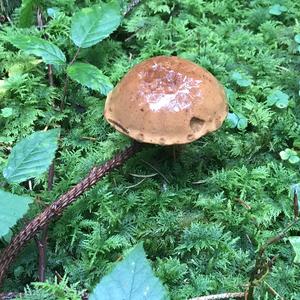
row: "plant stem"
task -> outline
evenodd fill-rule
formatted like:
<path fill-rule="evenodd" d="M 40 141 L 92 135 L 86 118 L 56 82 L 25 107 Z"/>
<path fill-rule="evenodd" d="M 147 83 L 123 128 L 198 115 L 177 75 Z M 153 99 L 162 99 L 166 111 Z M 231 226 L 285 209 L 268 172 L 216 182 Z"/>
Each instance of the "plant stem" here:
<path fill-rule="evenodd" d="M 46 254 L 47 248 L 48 230 L 48 226 L 47 224 L 41 233 L 40 237 L 39 238 L 36 234 L 35 239 L 37 245 L 39 258 L 38 265 L 38 274 L 39 280 L 40 282 L 44 282 L 46 278 L 46 262 L 47 258 Z M 53 186 L 54 174 L 54 163 L 52 163 L 49 169 L 48 174 L 48 191 L 51 191 Z M 43 18 L 42 11 L 40 7 L 38 7 L 37 12 L 37 21 L 38 27 L 41 31 L 42 30 L 44 25 L 43 22 Z M 48 73 L 48 78 L 49 86 L 53 87 L 54 85 L 53 70 L 53 66 L 50 64 L 47 65 Z"/>
<path fill-rule="evenodd" d="M 5 276 L 9 267 L 23 246 L 35 236 L 37 232 L 45 228 L 54 218 L 59 216 L 63 213 L 64 209 L 71 204 L 87 190 L 93 186 L 104 176 L 116 168 L 120 166 L 142 148 L 140 143 L 134 142 L 133 144 L 102 165 L 94 167 L 86 177 L 67 192 L 61 196 L 28 224 L 14 237 L 10 243 L 1 254 L 0 259 L 0 286 Z"/>
<path fill-rule="evenodd" d="M 129 14 L 141 1 L 142 3 L 142 0 L 132 0 L 131 2 L 127 7 L 123 15 L 125 16 Z"/>
<path fill-rule="evenodd" d="M 66 74 L 65 83 L 63 89 L 63 94 L 61 100 L 60 107 L 60 111 L 62 111 L 64 107 L 64 101 L 66 97 L 67 93 L 68 86 L 69 82 L 69 78 Z M 73 58 L 69 64 L 70 67 L 76 60 L 78 56 L 81 49 L 80 47 L 79 47 L 76 52 Z"/>
<path fill-rule="evenodd" d="M 280 233 L 273 237 L 272 237 L 265 242 L 260 248 L 257 255 L 255 266 L 251 274 L 249 282 L 249 287 L 247 293 L 246 300 L 254 300 L 254 291 L 256 284 L 256 282 L 260 280 L 266 273 L 270 267 L 270 265 L 267 261 L 263 256 L 267 248 L 271 245 L 278 242 L 284 238 L 287 233 L 299 220 L 297 217 L 294 221 L 289 223 Z M 273 261 L 271 261 L 271 266 L 273 263 Z"/>

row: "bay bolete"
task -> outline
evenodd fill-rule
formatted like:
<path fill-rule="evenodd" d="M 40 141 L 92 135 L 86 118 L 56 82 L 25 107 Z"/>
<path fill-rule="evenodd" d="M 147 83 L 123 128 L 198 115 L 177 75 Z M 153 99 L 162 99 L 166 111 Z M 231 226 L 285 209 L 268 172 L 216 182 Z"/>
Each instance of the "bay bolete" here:
<path fill-rule="evenodd" d="M 108 96 L 105 106 L 105 119 L 119 131 L 141 142 L 165 145 L 182 144 L 191 142 L 210 132 L 219 128 L 227 115 L 227 106 L 224 90 L 215 77 L 206 70 L 191 62 L 177 57 L 158 56 L 147 60 L 132 68 Z M 0 285 L 10 265 L 24 244 L 34 237 L 40 229 L 45 228 L 52 219 L 62 214 L 63 210 L 76 200 L 82 194 L 94 185 L 104 176 L 121 165 L 141 149 L 141 143 L 134 143 L 101 165 L 93 167 L 87 176 L 50 205 L 39 215 L 26 225 L 21 232 L 14 237 L 10 243 L 0 254 Z"/>
<path fill-rule="evenodd" d="M 185 144 L 193 141 L 208 133 L 217 130 L 222 124 L 228 111 L 224 89 L 213 75 L 205 69 L 192 62 L 178 57 L 158 56 L 141 62 L 132 68 L 109 94 L 106 101 L 104 115 L 107 121 L 117 130 L 140 142 L 164 145 Z"/>

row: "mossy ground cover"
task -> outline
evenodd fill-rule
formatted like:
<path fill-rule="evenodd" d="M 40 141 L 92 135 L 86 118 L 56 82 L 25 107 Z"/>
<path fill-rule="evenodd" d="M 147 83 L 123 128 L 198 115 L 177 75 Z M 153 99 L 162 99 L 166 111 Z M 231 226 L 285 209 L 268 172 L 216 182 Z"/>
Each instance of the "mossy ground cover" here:
<path fill-rule="evenodd" d="M 39 288 L 35 295 L 65 295 L 66 299 L 77 299 L 75 291 L 92 290 L 95 285 L 121 258 L 125 250 L 141 241 L 157 275 L 168 289 L 172 299 L 185 299 L 202 295 L 232 291 L 244 291 L 253 269 L 258 248 L 267 240 L 282 230 L 294 217 L 291 186 L 300 182 L 298 155 L 300 149 L 299 101 L 300 79 L 300 4 L 296 1 L 263 0 L 251 1 L 152 0 L 143 2 L 124 18 L 121 26 L 108 38 L 91 48 L 81 50 L 77 59 L 96 65 L 115 85 L 128 70 L 138 62 L 156 55 L 176 55 L 191 60 L 207 69 L 217 77 L 227 90 L 229 105 L 228 119 L 220 130 L 182 148 L 175 160 L 171 149 L 155 146 L 147 147 L 128 162 L 125 166 L 106 177 L 64 212 L 62 216 L 49 226 L 47 278 L 54 283 L 54 276 L 68 278 L 68 284 L 63 280 L 60 286 L 49 283 Z M 32 191 L 28 191 L 28 185 L 9 186 L 0 178 L 3 189 L 16 193 L 30 193 L 36 200 L 26 218 L 13 231 L 18 232 L 24 224 L 71 186 L 84 177 L 93 165 L 103 162 L 129 143 L 129 139 L 114 131 L 103 119 L 104 97 L 99 94 L 70 81 L 64 102 L 65 71 L 58 69 L 54 71 L 54 86 L 49 86 L 45 65 L 36 57 L 25 55 L 7 42 L 7 36 L 17 32 L 45 38 L 59 46 L 71 60 L 76 50 L 70 40 L 70 18 L 75 11 L 98 1 L 51 0 L 40 3 L 46 24 L 40 32 L 35 26 L 20 28 L 22 8 L 15 9 L 10 22 L 1 24 L 0 39 L 0 169 L 4 168 L 11 148 L 17 141 L 35 131 L 61 126 L 60 146 L 55 161 L 55 180 L 53 190 L 47 193 L 47 175 L 36 178 Z M 269 286 L 287 299 L 300 299 L 300 268 L 294 261 L 294 252 L 287 238 L 267 248 L 265 255 L 271 259 L 276 256 L 272 266 L 258 283 L 255 299 L 273 299 Z M 6 291 L 22 290 L 25 285 L 37 279 L 37 246 L 32 242 L 22 252 L 11 269 L 4 287 Z M 288 235 L 299 236 L 299 227 L 294 226 Z M 6 242 L 2 241 L 0 247 L 4 249 Z M 28 299 L 35 299 L 33 293 Z"/>

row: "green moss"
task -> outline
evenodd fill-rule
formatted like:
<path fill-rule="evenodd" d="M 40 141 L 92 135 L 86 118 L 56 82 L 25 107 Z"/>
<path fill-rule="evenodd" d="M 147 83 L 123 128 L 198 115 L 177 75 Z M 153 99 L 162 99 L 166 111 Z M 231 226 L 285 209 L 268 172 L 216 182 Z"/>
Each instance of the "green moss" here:
<path fill-rule="evenodd" d="M 147 147 L 124 166 L 105 178 L 83 196 L 49 227 L 47 276 L 52 281 L 55 274 L 66 275 L 70 284 L 78 283 L 74 291 L 91 290 L 99 280 L 120 258 L 124 250 L 139 241 L 144 241 L 145 249 L 158 275 L 170 291 L 172 299 L 184 299 L 212 293 L 244 290 L 254 263 L 256 249 L 267 239 L 278 232 L 293 218 L 293 202 L 290 196 L 290 186 L 300 181 L 299 165 L 280 160 L 279 152 L 287 148 L 293 148 L 293 142 L 300 135 L 299 84 L 300 55 L 293 37 L 299 33 L 300 3 L 290 0 L 278 1 L 288 9 L 279 16 L 268 13 L 269 8 L 278 2 L 264 0 L 252 1 L 151 0 L 143 2 L 126 18 L 117 32 L 98 45 L 80 53 L 80 60 L 95 64 L 115 83 L 136 63 L 156 55 L 177 55 L 190 59 L 211 71 L 230 92 L 230 112 L 243 115 L 248 121 L 246 128 L 233 128 L 227 123 L 218 131 L 186 146 L 175 161 L 168 151 L 160 147 Z M 46 177 L 40 178 L 34 193 L 48 204 L 83 177 L 94 164 L 103 162 L 130 142 L 106 124 L 102 114 L 104 97 L 72 83 L 69 87 L 64 111 L 59 110 L 65 77 L 61 70 L 55 70 L 55 88 L 49 87 L 44 65 L 34 58 L 25 56 L 6 42 L 6 36 L 16 30 L 40 36 L 38 30 L 13 28 L 6 25 L 0 33 L 0 77 L 5 79 L 12 67 L 19 66 L 22 74 L 10 77 L 10 89 L 0 99 L 0 109 L 12 108 L 15 113 L 5 118 L 0 116 L 0 163 L 6 160 L 9 148 L 21 137 L 47 126 L 61 125 L 63 130 L 59 155 L 56 162 L 55 184 L 52 192 L 46 192 Z M 267 250 L 268 257 L 278 255 L 273 268 L 265 279 L 283 298 L 298 299 L 300 270 L 293 262 L 292 247 L 287 243 L 281 242 Z M 44 34 L 71 58 L 75 51 L 68 37 L 73 0 L 49 1 L 61 11 L 55 19 L 48 18 Z M 36 279 L 37 271 L 33 263 L 36 258 L 35 247 L 31 244 L 11 269 L 5 290 L 20 290 L 26 284 Z M 289 96 L 289 106 L 282 109 L 268 105 L 267 98 L 275 90 L 281 90 Z M 239 84 L 232 76 L 235 71 L 252 80 L 246 86 Z M 261 284 L 255 296 L 261 300 L 267 292 L 266 284 Z M 158 173 L 142 181 L 131 174 L 145 175 Z M 38 208 L 33 208 L 29 218 L 37 213 Z M 93 1 L 81 1 L 82 7 Z M 55 283 L 50 289 L 60 290 Z M 297 227 L 292 235 L 300 235 Z M 36 286 L 40 292 L 48 289 Z"/>

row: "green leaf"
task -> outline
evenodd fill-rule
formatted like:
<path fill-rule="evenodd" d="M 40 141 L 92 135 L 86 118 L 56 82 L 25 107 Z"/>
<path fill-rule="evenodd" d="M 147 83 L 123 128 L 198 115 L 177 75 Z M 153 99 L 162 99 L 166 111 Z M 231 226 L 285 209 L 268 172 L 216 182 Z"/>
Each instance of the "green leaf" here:
<path fill-rule="evenodd" d="M 20 12 L 19 23 L 20 27 L 29 27 L 33 24 L 35 8 L 36 6 L 36 0 L 23 0 L 22 3 L 20 10 Z"/>
<path fill-rule="evenodd" d="M 27 212 L 28 206 L 33 200 L 29 197 L 16 195 L 0 190 L 0 238 L 8 234 L 10 228 L 15 225 L 18 220 Z"/>
<path fill-rule="evenodd" d="M 287 149 L 283 151 L 282 152 L 281 150 L 279 154 L 282 160 L 288 160 L 289 158 L 289 153 L 286 151 Z"/>
<path fill-rule="evenodd" d="M 13 115 L 14 113 L 13 109 L 9 107 L 7 107 L 2 109 L 1 110 L 1 116 L 5 118 L 7 118 Z"/>
<path fill-rule="evenodd" d="M 230 128 L 236 128 L 239 120 L 238 116 L 234 113 L 228 113 L 227 118 L 228 123 Z"/>
<path fill-rule="evenodd" d="M 238 129 L 241 130 L 245 129 L 247 127 L 248 123 L 248 121 L 246 117 L 240 114 L 238 114 L 239 120 L 237 126 Z"/>
<path fill-rule="evenodd" d="M 118 263 L 117 265 L 110 274 L 102 278 L 101 282 L 96 287 L 91 295 L 90 294 L 89 300 L 140 300 L 159 300 L 168 299 L 166 292 L 159 279 L 155 277 L 149 263 L 146 258 L 142 244 L 140 243 L 131 250 L 131 251 L 122 262 Z"/>
<path fill-rule="evenodd" d="M 300 262 L 300 237 L 298 236 L 292 236 L 287 239 L 290 241 L 290 242 L 292 246 L 295 253 L 296 254 L 293 262 L 297 264 L 299 264 Z"/>
<path fill-rule="evenodd" d="M 289 96 L 285 93 L 279 90 L 274 90 L 269 96 L 268 94 L 267 100 L 267 104 L 271 106 L 274 105 L 280 109 L 285 108 L 288 106 L 289 102 Z"/>
<path fill-rule="evenodd" d="M 286 7 L 279 4 L 276 4 L 272 6 L 269 9 L 269 14 L 278 16 L 282 14 L 282 13 L 287 11 L 287 8 Z"/>
<path fill-rule="evenodd" d="M 289 162 L 293 164 L 295 164 L 299 162 L 300 160 L 300 159 L 297 155 L 293 155 L 289 157 Z"/>
<path fill-rule="evenodd" d="M 294 164 L 299 162 L 300 160 L 300 159 L 297 154 L 297 152 L 291 149 L 288 148 L 286 149 L 285 150 L 280 152 L 279 154 L 282 160 L 287 160 L 291 163 Z"/>
<path fill-rule="evenodd" d="M 242 130 L 246 128 L 248 124 L 248 120 L 247 119 L 244 115 L 237 113 L 238 114 L 232 113 L 228 113 L 227 118 L 228 123 L 230 128 L 239 128 L 237 129 Z"/>
<path fill-rule="evenodd" d="M 247 87 L 251 85 L 252 81 L 252 80 L 248 78 L 244 75 L 238 72 L 233 72 L 231 75 L 231 79 L 236 82 L 236 84 L 240 86 L 241 87 Z"/>
<path fill-rule="evenodd" d="M 82 85 L 99 92 L 102 94 L 107 95 L 109 91 L 113 88 L 113 86 L 110 82 L 108 77 L 103 74 L 98 68 L 93 65 L 84 63 L 78 63 L 80 62 L 76 63 L 75 63 L 68 67 L 67 72 L 68 76 L 73 80 L 76 81 Z"/>
<path fill-rule="evenodd" d="M 228 100 L 229 104 L 232 105 L 234 104 L 236 100 L 236 96 L 233 90 L 229 89 L 230 88 L 225 88 L 226 95 Z"/>
<path fill-rule="evenodd" d="M 47 15 L 52 18 L 54 19 L 59 13 L 59 8 L 53 7 L 49 8 L 47 8 Z"/>
<path fill-rule="evenodd" d="M 100 6 L 98 5 L 82 9 L 82 10 L 74 15 L 72 19 L 71 28 L 71 36 L 72 40 L 78 47 L 83 48 L 87 48 L 96 44 L 104 39 L 110 35 L 120 24 L 121 20 L 121 16 L 119 4 L 115 1 L 110 3 L 102 3 Z"/>
<path fill-rule="evenodd" d="M 42 131 L 36 132 L 25 138 L 19 142 L 14 146 L 10 155 L 9 154 L 8 162 L 6 167 L 3 171 L 3 176 L 11 183 L 18 183 L 23 182 L 31 178 L 38 176 L 47 170 L 51 163 L 54 157 L 57 146 L 59 131 L 58 129 L 53 129 L 48 131 Z"/>
<path fill-rule="evenodd" d="M 42 58 L 42 59 L 46 64 L 61 65 L 65 63 L 66 61 L 65 55 L 63 53 L 57 46 L 52 43 L 41 38 L 19 34 L 11 35 L 8 40 L 16 47 L 28 54 L 37 56 Z"/>
<path fill-rule="evenodd" d="M 300 44 L 300 34 L 296 34 L 294 38 L 294 39 L 296 43 Z"/>

